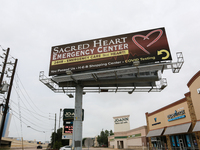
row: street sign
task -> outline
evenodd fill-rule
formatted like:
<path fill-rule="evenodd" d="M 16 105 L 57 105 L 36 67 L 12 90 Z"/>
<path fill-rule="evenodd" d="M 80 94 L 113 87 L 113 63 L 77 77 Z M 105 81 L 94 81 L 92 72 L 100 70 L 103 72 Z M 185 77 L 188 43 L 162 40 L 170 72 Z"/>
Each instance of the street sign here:
<path fill-rule="evenodd" d="M 91 138 L 86 138 L 88 139 L 85 139 L 84 143 L 85 147 L 89 148 L 90 147 L 92 146 L 94 142 Z"/>

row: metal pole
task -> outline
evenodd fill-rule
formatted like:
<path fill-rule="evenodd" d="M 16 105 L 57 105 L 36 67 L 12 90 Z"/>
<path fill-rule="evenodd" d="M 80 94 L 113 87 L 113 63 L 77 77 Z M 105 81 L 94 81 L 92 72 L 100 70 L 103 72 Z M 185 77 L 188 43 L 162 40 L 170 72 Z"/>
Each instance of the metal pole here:
<path fill-rule="evenodd" d="M 79 85 L 76 86 L 75 101 L 75 109 L 74 113 L 75 111 L 73 126 L 73 140 L 72 144 L 74 149 L 78 150 L 82 150 L 82 99 L 83 87 L 82 87 Z"/>
<path fill-rule="evenodd" d="M 3 131 L 4 126 L 7 113 L 8 109 L 9 102 L 12 88 L 14 77 L 14 75 L 15 73 L 18 60 L 19 59 L 15 59 L 15 62 L 12 75 L 11 77 L 9 89 L 7 95 L 5 107 L 2 118 L 1 126 L 0 135 L 0 142 L 1 142 Z"/>
<path fill-rule="evenodd" d="M 58 128 L 60 128 L 60 126 L 61 114 L 62 109 L 60 109 L 59 121 L 59 125 Z"/>

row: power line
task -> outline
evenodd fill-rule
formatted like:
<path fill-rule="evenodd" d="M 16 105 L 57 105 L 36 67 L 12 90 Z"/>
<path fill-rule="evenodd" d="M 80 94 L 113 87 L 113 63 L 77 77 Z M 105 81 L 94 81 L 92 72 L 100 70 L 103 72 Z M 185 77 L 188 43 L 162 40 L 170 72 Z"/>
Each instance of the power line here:
<path fill-rule="evenodd" d="M 38 131 L 37 129 L 30 127 L 36 131 L 40 132 L 44 132 L 43 131 L 39 131 L 39 129 Z M 28 128 L 29 125 L 22 121 L 22 123 L 24 123 Z M 20 120 L 17 116 L 13 114 L 13 116 L 17 118 L 19 120 Z M 44 133 L 45 132 L 46 132 L 45 130 Z"/>
<path fill-rule="evenodd" d="M 39 115 L 37 116 L 42 117 L 48 120 L 55 120 L 50 118 L 49 118 L 45 116 L 43 116 L 34 112 L 27 108 L 25 108 L 21 106 L 21 108 L 29 113 L 32 112 L 30 113 L 35 113 L 35 115 Z M 11 102 L 16 105 L 18 105 L 13 101 Z M 43 119 L 42 121 L 44 121 Z M 40 119 L 40 121 L 41 121 L 41 120 Z"/>
<path fill-rule="evenodd" d="M 29 99 L 33 104 L 40 112 L 44 113 L 46 112 L 42 112 L 35 104 L 29 95 L 24 87 L 24 86 L 21 81 L 21 80 L 18 75 L 18 73 L 16 73 L 17 77 L 19 81 L 22 86 L 22 87 L 24 90 Z"/>
<path fill-rule="evenodd" d="M 37 122 L 37 125 L 43 126 L 49 124 L 49 123 L 45 123 L 45 122 L 39 120 L 39 123 Z M 22 115 L 23 116 L 23 118 L 26 118 L 26 120 L 29 120 L 30 119 L 30 116 L 27 116 L 25 115 L 26 113 Z M 13 111 L 16 112 L 13 108 L 12 109 Z M 33 122 L 36 123 L 36 121 Z M 32 121 L 33 119 L 31 119 Z M 31 116 L 31 117 L 33 117 Z M 28 118 L 28 119 L 27 118 Z M 38 121 L 38 120 L 37 120 Z"/>
<path fill-rule="evenodd" d="M 41 126 L 38 126 L 37 124 L 34 123 L 25 118 L 25 117 L 21 116 L 21 118 L 22 118 L 28 122 L 32 125 L 39 127 L 39 128 L 43 128 Z M 16 114 L 21 115 L 12 109 L 12 111 L 15 112 Z M 44 129 L 44 128 L 43 129 Z"/>
<path fill-rule="evenodd" d="M 33 114 L 32 110 L 31 112 L 30 109 L 28 109 L 26 105 L 22 100 L 21 98 L 21 100 L 22 102 L 28 111 L 30 113 L 32 113 L 30 114 L 34 116 L 34 118 L 36 118 Z M 46 117 L 39 114 L 35 112 L 35 114 L 44 118 L 46 118 Z M 15 90 L 17 95 L 20 96 L 18 92 L 14 86 L 14 90 Z M 52 118 L 51 120 L 53 120 Z M 31 108 L 32 108 L 32 107 L 31 106 Z M 41 120 L 40 119 L 40 121 L 41 121 Z"/>

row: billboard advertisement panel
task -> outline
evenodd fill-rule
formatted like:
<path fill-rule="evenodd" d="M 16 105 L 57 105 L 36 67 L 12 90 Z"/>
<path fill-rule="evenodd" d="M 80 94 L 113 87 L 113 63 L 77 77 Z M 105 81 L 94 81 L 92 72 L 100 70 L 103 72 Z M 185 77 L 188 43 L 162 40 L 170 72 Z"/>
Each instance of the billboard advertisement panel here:
<path fill-rule="evenodd" d="M 138 61 L 142 64 L 153 62 L 161 61 L 172 60 L 167 40 L 166 33 L 164 28 L 159 28 L 143 31 L 126 34 L 108 37 L 96 39 L 74 43 L 56 46 L 53 46 L 51 50 L 50 66 L 49 73 L 50 76 L 54 75 L 65 74 L 66 70 L 70 70 L 74 73 L 80 72 L 88 70 L 93 70 L 105 68 L 110 68 L 118 66 L 123 66 L 133 64 L 133 62 Z"/>

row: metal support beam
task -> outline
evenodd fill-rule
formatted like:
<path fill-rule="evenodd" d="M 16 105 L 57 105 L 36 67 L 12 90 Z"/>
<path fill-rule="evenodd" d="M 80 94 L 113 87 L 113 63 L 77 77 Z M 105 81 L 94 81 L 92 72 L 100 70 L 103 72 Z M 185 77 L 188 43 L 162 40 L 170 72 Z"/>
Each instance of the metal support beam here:
<path fill-rule="evenodd" d="M 74 149 L 75 150 L 82 150 L 82 99 L 83 91 L 83 87 L 82 87 L 79 85 L 76 86 L 75 101 L 75 110 L 73 126 L 73 140 L 72 145 Z"/>

